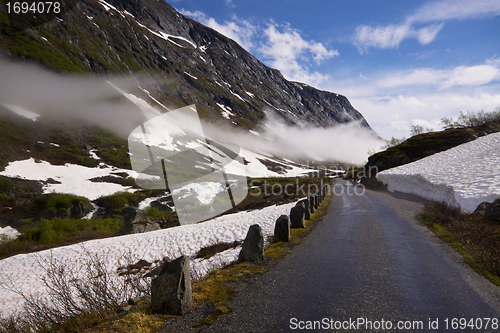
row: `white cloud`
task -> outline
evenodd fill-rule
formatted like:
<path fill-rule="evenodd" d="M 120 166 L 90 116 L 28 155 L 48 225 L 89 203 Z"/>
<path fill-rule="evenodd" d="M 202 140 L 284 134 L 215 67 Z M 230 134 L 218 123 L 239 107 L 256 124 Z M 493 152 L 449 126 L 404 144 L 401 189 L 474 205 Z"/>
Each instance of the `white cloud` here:
<path fill-rule="evenodd" d="M 477 0 L 473 1 L 467 0 L 443 0 L 430 2 L 423 5 L 412 15 L 408 19 L 412 21 L 419 22 L 444 21 L 456 19 L 462 20 L 469 19 L 474 19 L 482 17 L 500 15 L 500 2 L 497 0 Z"/>
<path fill-rule="evenodd" d="M 469 111 L 476 112 L 481 110 L 492 111 L 500 106 L 500 58 L 487 59 L 484 63 L 471 66 L 460 66 L 443 70 L 428 68 L 419 68 L 401 72 L 385 73 L 381 75 L 372 74 L 367 78 L 353 75 L 345 80 L 337 79 L 322 86 L 325 90 L 334 91 L 348 96 L 353 106 L 362 113 L 372 128 L 381 136 L 386 139 L 393 137 L 408 137 L 411 125 L 419 125 L 436 130 L 440 129 L 441 118 L 459 115 L 460 111 Z"/>
<path fill-rule="evenodd" d="M 383 88 L 398 88 L 408 86 L 435 86 L 441 90 L 461 86 L 466 86 L 471 87 L 484 85 L 500 79 L 500 58 L 487 60 L 484 64 L 472 66 L 459 66 L 449 70 L 438 70 L 427 68 L 422 68 L 390 74 L 376 81 L 376 85 Z"/>
<path fill-rule="evenodd" d="M 239 19 L 235 16 L 232 17 L 232 21 L 227 21 L 222 24 L 218 23 L 214 18 L 208 17 L 201 11 L 192 12 L 184 10 L 179 10 L 182 14 L 190 17 L 232 39 L 248 51 L 252 50 L 254 48 L 254 44 L 253 40 L 257 31 L 258 27 L 246 20 Z"/>
<path fill-rule="evenodd" d="M 236 7 L 232 1 L 233 0 L 226 0 L 225 2 L 227 6 L 231 8 L 235 8 Z"/>
<path fill-rule="evenodd" d="M 471 111 L 476 112 L 481 110 L 490 111 L 495 110 L 500 104 L 500 94 L 478 92 L 470 94 L 465 94 L 454 92 L 445 94 L 431 93 L 413 96 L 409 95 L 385 96 L 381 98 L 375 97 L 362 97 L 350 98 L 351 103 L 356 109 L 361 111 L 364 116 L 375 131 L 384 138 L 387 139 L 394 137 L 400 138 L 404 136 L 408 137 L 411 125 L 418 124 L 424 125 L 425 123 L 415 121 L 425 119 L 428 126 L 424 126 L 435 130 L 439 129 L 438 125 L 443 117 L 457 116 L 460 111 Z"/>
<path fill-rule="evenodd" d="M 409 16 L 400 24 L 375 27 L 364 25 L 358 26 L 353 37 L 353 43 L 357 46 L 360 53 L 365 53 L 371 48 L 387 49 L 394 48 L 398 48 L 400 43 L 405 40 L 415 38 L 420 44 L 425 45 L 433 42 L 444 25 L 443 21 L 456 20 L 475 19 L 483 17 L 500 15 L 500 1 L 496 0 L 478 0 L 474 1 L 466 0 L 440 0 L 426 3 L 417 9 L 415 13 Z M 442 22 L 416 29 L 413 25 L 437 21 Z"/>
<path fill-rule="evenodd" d="M 420 29 L 414 29 L 410 23 L 408 22 L 398 25 L 390 25 L 383 27 L 373 27 L 365 25 L 359 26 L 357 27 L 354 38 L 354 43 L 358 48 L 361 53 L 365 53 L 372 47 L 382 49 L 398 48 L 400 43 L 405 39 L 414 38 L 418 40 L 420 44 L 425 45 L 431 43 L 435 38 L 444 25 L 444 23 L 431 25 Z"/>
<path fill-rule="evenodd" d="M 315 63 L 319 64 L 325 60 L 339 55 L 338 50 L 328 50 L 322 43 L 304 40 L 297 30 L 293 29 L 288 26 L 284 26 L 280 32 L 276 24 L 269 24 L 267 28 L 263 31 L 266 39 L 258 50 L 260 54 L 271 62 L 271 66 L 280 70 L 287 79 L 304 82 L 314 85 L 319 84 L 328 80 L 328 76 L 315 72 L 311 73 L 305 66 L 298 62 L 307 62 L 308 56 L 312 58 Z"/>
<path fill-rule="evenodd" d="M 317 85 L 329 80 L 329 76 L 309 69 L 308 65 L 311 61 L 318 65 L 326 60 L 339 55 L 339 51 L 329 49 L 321 43 L 311 40 L 304 40 L 298 30 L 292 28 L 288 25 L 279 26 L 273 22 L 269 23 L 265 29 L 248 21 L 239 19 L 234 15 L 231 21 L 227 21 L 222 24 L 218 23 L 214 18 L 208 17 L 203 13 L 199 11 L 193 12 L 182 10 L 180 12 L 221 33 L 235 41 L 247 50 L 253 52 L 258 56 L 267 61 L 270 66 L 281 71 L 284 76 L 290 80 L 298 81 L 312 85 Z M 259 48 L 256 44 L 260 44 Z"/>

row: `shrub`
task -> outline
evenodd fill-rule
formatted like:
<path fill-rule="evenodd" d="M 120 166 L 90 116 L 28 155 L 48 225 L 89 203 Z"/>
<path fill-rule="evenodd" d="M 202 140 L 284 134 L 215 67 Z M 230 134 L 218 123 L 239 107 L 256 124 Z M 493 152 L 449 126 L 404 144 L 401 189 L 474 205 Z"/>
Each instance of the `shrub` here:
<path fill-rule="evenodd" d="M 490 112 L 486 112 L 483 110 L 476 113 L 470 112 L 468 110 L 467 115 L 461 110 L 457 121 L 454 121 L 452 117 L 446 118 L 446 117 L 441 119 L 441 123 L 445 129 L 456 128 L 463 128 L 476 126 L 480 126 L 489 122 L 496 121 L 500 121 L 500 107 L 497 107 L 495 111 Z"/>
<path fill-rule="evenodd" d="M 138 279 L 132 279 L 126 276 L 121 278 L 115 274 L 107 267 L 105 259 L 83 248 L 85 255 L 85 260 L 76 262 L 76 267 L 70 268 L 69 262 L 62 262 L 52 259 L 38 263 L 44 269 L 45 273 L 42 279 L 47 291 L 47 296 L 27 294 L 15 288 L 8 282 L 2 282 L 1 286 L 20 295 L 25 301 L 23 310 L 6 318 L 0 317 L 0 332 L 81 332 L 116 314 L 117 308 L 122 305 L 131 297 L 146 295 L 150 289 L 150 278 Z M 119 261 L 125 260 L 129 261 L 133 259 L 124 255 Z M 161 327 L 161 321 L 155 321 L 155 327 Z"/>
<path fill-rule="evenodd" d="M 0 191 L 5 192 L 11 189 L 12 187 L 12 182 L 10 178 L 4 176 L 0 176 Z"/>
<path fill-rule="evenodd" d="M 24 252 L 39 246 L 51 246 L 66 242 L 79 241 L 93 238 L 111 236 L 121 229 L 123 224 L 123 219 L 120 215 L 114 217 L 100 220 L 92 219 L 77 219 L 65 218 L 43 219 L 33 224 L 28 220 L 19 230 L 21 234 L 18 238 L 1 244 L 0 249 L 0 257 L 5 257 L 20 252 Z"/>
<path fill-rule="evenodd" d="M 125 192 L 118 192 L 111 195 L 101 197 L 97 199 L 97 204 L 104 207 L 108 209 L 118 209 L 123 207 L 126 205 L 136 205 L 139 200 L 139 196 L 135 193 Z"/>
<path fill-rule="evenodd" d="M 45 207 L 47 210 L 56 212 L 61 210 L 65 210 L 71 207 L 77 203 L 89 204 L 90 203 L 89 199 L 85 198 L 85 197 L 68 194 L 57 193 L 55 194 L 51 194 L 45 205 Z"/>

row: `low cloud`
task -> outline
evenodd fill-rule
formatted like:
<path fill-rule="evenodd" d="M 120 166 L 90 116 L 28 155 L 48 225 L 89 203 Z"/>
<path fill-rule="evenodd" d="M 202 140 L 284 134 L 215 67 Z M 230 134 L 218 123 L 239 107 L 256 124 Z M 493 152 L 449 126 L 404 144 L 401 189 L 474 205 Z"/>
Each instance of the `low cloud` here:
<path fill-rule="evenodd" d="M 151 116 L 147 110 L 140 108 L 126 99 L 122 94 L 105 81 L 112 81 L 126 91 L 134 88 L 140 91 L 137 87 L 139 77 L 109 77 L 87 76 L 64 75 L 45 70 L 33 65 L 8 62 L 0 60 L 0 104 L 17 107 L 41 115 L 41 119 L 54 119 L 81 120 L 90 124 L 101 125 L 125 136 L 134 128 Z"/>
<path fill-rule="evenodd" d="M 13 106 L 39 114 L 39 121 L 67 121 L 77 120 L 82 124 L 90 124 L 102 126 L 126 137 L 139 125 L 168 110 L 148 96 L 148 84 L 153 84 L 146 79 L 137 76 L 115 77 L 64 75 L 51 72 L 32 65 L 0 61 L 0 110 L 12 114 L 9 110 L 1 105 Z M 378 149 L 382 144 L 371 131 L 357 123 L 351 123 L 330 128 L 316 128 L 303 124 L 299 126 L 288 126 L 270 110 L 266 110 L 266 121 L 259 126 L 260 137 L 246 131 L 208 123 L 203 123 L 203 129 L 208 137 L 221 142 L 231 142 L 251 151 L 304 160 L 315 159 L 360 164 L 366 160 L 368 150 Z"/>
<path fill-rule="evenodd" d="M 269 109 L 266 112 L 266 119 L 260 126 L 258 131 L 260 137 L 248 132 L 229 128 L 221 131 L 219 127 L 204 123 L 204 131 L 207 136 L 221 142 L 231 142 L 251 151 L 285 157 L 292 159 L 309 160 L 314 159 L 320 161 L 339 162 L 351 164 L 364 164 L 368 157 L 368 151 L 378 150 L 385 142 L 377 138 L 372 131 L 362 126 L 358 121 L 327 128 L 319 128 L 306 125 L 292 126 L 287 125 Z"/>

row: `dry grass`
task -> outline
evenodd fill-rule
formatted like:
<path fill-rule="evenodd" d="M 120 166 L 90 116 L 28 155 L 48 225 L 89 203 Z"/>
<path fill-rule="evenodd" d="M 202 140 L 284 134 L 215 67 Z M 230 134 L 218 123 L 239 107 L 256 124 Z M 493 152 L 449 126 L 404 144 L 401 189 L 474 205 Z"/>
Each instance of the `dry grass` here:
<path fill-rule="evenodd" d="M 0 286 L 17 293 L 24 299 L 23 310 L 6 318 L 0 318 L 0 332 L 84 332 L 112 318 L 120 321 L 119 308 L 127 303 L 128 299 L 135 296 L 143 295 L 149 291 L 150 279 L 134 279 L 127 277 L 116 279 L 113 272 L 108 269 L 105 259 L 87 251 L 85 261 L 79 262 L 76 270 L 69 270 L 66 262 L 60 262 L 55 259 L 47 260 L 39 263 L 45 271 L 42 280 L 47 291 L 47 296 L 39 296 L 16 289 L 10 281 L 4 281 Z"/>
<path fill-rule="evenodd" d="M 483 275 L 496 285 L 500 285 L 500 224 L 494 222 L 483 218 L 481 214 L 462 214 L 459 209 L 448 206 L 444 204 L 431 202 L 426 205 L 420 216 L 421 220 L 438 236 L 449 244 L 454 248 L 464 257 L 464 261 L 471 266 L 474 270 Z"/>

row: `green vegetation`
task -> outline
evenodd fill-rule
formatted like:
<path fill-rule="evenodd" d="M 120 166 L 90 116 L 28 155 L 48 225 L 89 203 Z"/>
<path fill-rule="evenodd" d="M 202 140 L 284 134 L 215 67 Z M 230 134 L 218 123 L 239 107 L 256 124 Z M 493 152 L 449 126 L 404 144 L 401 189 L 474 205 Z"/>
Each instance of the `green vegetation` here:
<path fill-rule="evenodd" d="M 84 240 L 111 236 L 121 229 L 123 222 L 121 216 L 101 220 L 89 219 L 76 219 L 66 218 L 42 219 L 38 222 L 32 223 L 28 220 L 24 222 L 28 225 L 18 230 L 23 234 L 16 239 L 8 242 L 0 243 L 0 259 L 14 254 L 58 246 L 68 243 L 76 242 Z"/>
<path fill-rule="evenodd" d="M 96 200 L 97 205 L 105 208 L 110 210 L 114 210 L 122 208 L 126 205 L 137 205 L 139 201 L 139 195 L 136 193 L 122 192 L 118 192 L 111 195 L 101 197 Z"/>
<path fill-rule="evenodd" d="M 68 194 L 56 193 L 50 195 L 45 205 L 46 209 L 51 212 L 56 212 L 65 211 L 69 208 L 78 203 L 86 204 L 90 204 L 90 200 L 85 197 Z"/>
<path fill-rule="evenodd" d="M 5 192 L 11 189 L 12 187 L 12 182 L 10 178 L 4 176 L 0 176 L 0 192 Z"/>
<path fill-rule="evenodd" d="M 465 262 L 472 267 L 475 271 L 484 276 L 493 283 L 500 286 L 500 225 L 496 223 L 483 218 L 480 214 L 462 214 L 458 208 L 450 207 L 441 203 L 430 202 L 426 204 L 424 209 L 419 216 L 422 222 L 428 226 L 436 235 L 451 246 L 463 256 Z"/>
<path fill-rule="evenodd" d="M 46 66 L 60 72 L 70 72 L 83 73 L 89 68 L 74 55 L 78 54 L 77 50 L 68 43 L 58 39 L 51 39 L 51 42 L 56 42 L 57 48 L 50 47 L 41 41 L 34 40 L 31 36 L 23 35 L 20 32 L 12 36 L 12 38 L 6 45 L 8 51 L 19 57 L 24 57 L 39 61 Z"/>
<path fill-rule="evenodd" d="M 394 167 L 405 164 L 410 163 L 433 154 L 449 149 L 464 143 L 469 142 L 477 138 L 491 133 L 500 132 L 500 119 L 484 123 L 478 126 L 469 127 L 465 126 L 460 126 L 442 131 L 419 134 L 403 141 L 396 139 L 391 140 L 386 147 L 387 149 L 371 156 L 365 166 L 365 170 L 372 168 L 376 168 L 378 172 Z M 464 119 L 460 123 L 467 124 L 476 124 L 474 118 L 482 118 L 477 114 L 468 113 L 467 115 L 462 114 Z M 488 116 L 483 119 L 491 119 Z"/>
<path fill-rule="evenodd" d="M 500 121 L 500 107 L 497 107 L 495 111 L 489 112 L 485 112 L 484 110 L 474 113 L 468 111 L 466 115 L 462 110 L 456 121 L 451 117 L 445 117 L 441 119 L 443 127 L 446 129 L 463 128 L 479 126 L 489 123 L 489 122 Z"/>
<path fill-rule="evenodd" d="M 97 148 L 99 157 L 106 163 L 119 167 L 129 169 L 131 168 L 130 159 L 128 153 L 128 144 L 127 140 L 108 130 L 98 127 L 93 128 L 94 134 L 90 139 L 90 143 Z"/>

